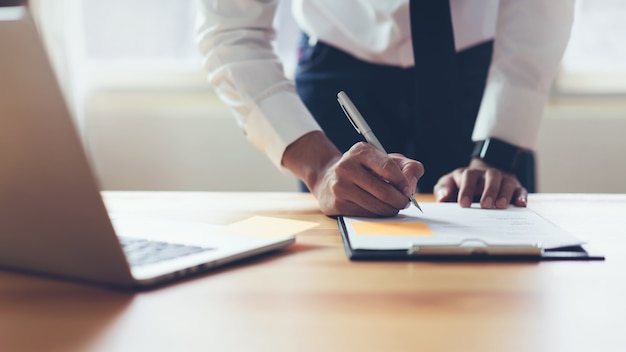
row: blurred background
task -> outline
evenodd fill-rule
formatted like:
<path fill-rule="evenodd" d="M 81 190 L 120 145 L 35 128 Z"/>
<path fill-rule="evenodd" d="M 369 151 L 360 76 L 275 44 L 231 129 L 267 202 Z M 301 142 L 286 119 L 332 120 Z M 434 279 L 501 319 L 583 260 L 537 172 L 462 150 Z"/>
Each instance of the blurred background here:
<path fill-rule="evenodd" d="M 61 84 L 103 189 L 110 190 L 287 191 L 298 191 L 297 180 L 291 175 L 275 168 L 264 155 L 249 145 L 228 109 L 217 99 L 207 82 L 195 44 L 195 0 L 30 0 L 31 6 L 38 20 Z M 626 40 L 626 0 L 577 0 L 576 19 L 571 39 L 547 107 L 537 146 L 538 192 L 626 193 Z M 281 0 L 275 26 L 279 28 L 276 49 L 285 64 L 285 72 L 290 76 L 295 62 L 294 46 L 299 34 L 289 14 L 290 1 Z"/>

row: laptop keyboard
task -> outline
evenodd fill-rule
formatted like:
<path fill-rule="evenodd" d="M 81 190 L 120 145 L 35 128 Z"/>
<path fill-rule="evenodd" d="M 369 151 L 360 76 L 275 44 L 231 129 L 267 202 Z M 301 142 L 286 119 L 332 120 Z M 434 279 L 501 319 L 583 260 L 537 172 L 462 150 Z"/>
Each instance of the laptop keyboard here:
<path fill-rule="evenodd" d="M 213 250 L 213 248 L 194 246 L 135 238 L 125 237 L 119 237 L 120 242 L 126 255 L 128 261 L 131 266 L 138 266 L 155 263 L 162 261 L 189 255 L 206 251 Z"/>

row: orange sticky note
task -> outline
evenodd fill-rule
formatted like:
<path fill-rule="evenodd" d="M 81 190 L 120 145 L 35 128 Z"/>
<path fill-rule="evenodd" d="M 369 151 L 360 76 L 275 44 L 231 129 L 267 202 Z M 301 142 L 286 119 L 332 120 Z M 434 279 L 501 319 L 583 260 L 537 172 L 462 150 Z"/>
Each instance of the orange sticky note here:
<path fill-rule="evenodd" d="M 261 216 L 253 216 L 247 219 L 233 223 L 222 228 L 219 232 L 226 234 L 237 234 L 249 237 L 266 238 L 280 238 L 292 235 L 318 226 L 319 223 L 296 220 Z"/>
<path fill-rule="evenodd" d="M 406 236 L 429 236 L 434 235 L 425 222 L 354 222 L 351 224 L 356 235 L 386 235 L 399 236 L 397 235 Z"/>

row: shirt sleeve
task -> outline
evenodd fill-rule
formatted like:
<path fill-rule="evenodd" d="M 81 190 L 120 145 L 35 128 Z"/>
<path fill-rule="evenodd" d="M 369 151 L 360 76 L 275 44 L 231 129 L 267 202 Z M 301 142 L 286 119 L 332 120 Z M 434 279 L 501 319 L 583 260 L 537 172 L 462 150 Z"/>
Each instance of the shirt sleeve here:
<path fill-rule="evenodd" d="M 232 108 L 238 123 L 251 143 L 267 155 L 276 166 L 281 167 L 282 156 L 287 146 L 306 133 L 321 129 L 295 91 L 293 83 L 285 77 L 282 65 L 272 46 L 274 37 L 273 20 L 276 11 L 277 1 L 245 0 L 198 0 L 197 42 L 210 83 L 214 88 L 219 98 Z"/>
<path fill-rule="evenodd" d="M 573 21 L 574 0 L 500 0 L 494 45 L 494 53 L 484 94 L 472 137 L 474 141 L 483 140 L 490 137 L 498 138 L 523 148 L 533 150 L 543 115 L 543 110 L 549 94 L 552 82 L 555 77 L 569 38 Z"/>

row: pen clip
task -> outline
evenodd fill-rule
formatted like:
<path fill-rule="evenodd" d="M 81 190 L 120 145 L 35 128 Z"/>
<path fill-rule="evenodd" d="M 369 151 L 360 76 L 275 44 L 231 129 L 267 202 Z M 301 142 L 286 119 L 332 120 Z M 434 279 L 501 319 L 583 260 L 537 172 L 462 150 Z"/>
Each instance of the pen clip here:
<path fill-rule="evenodd" d="M 367 142 L 372 144 L 382 152 L 387 154 L 385 149 L 375 135 L 361 114 L 344 91 L 340 91 L 337 95 L 337 99 L 342 109 L 357 132 L 363 136 Z"/>
<path fill-rule="evenodd" d="M 350 113 L 348 112 L 341 99 L 337 98 L 338 102 L 345 115 L 346 115 L 349 121 L 357 132 L 360 134 L 362 134 L 362 132 L 354 121 Z"/>

